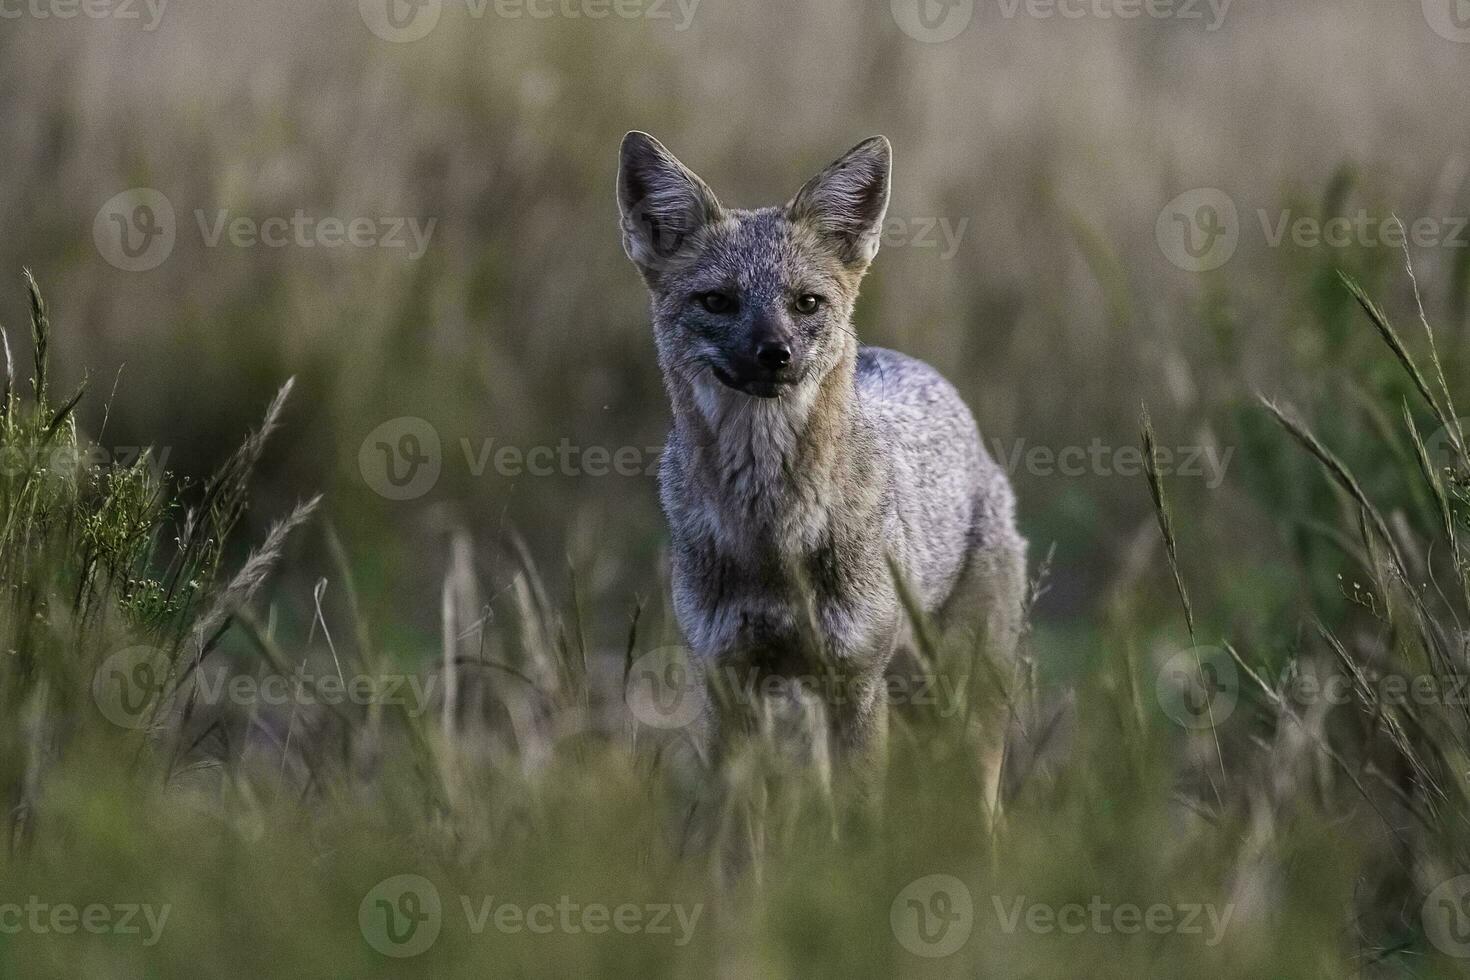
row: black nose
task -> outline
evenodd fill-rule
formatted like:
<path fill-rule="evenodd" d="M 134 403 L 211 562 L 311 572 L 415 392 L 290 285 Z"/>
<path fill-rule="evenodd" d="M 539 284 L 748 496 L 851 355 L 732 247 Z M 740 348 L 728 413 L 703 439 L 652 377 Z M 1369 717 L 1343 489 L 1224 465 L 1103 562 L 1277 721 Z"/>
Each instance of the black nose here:
<path fill-rule="evenodd" d="M 786 343 L 779 341 L 767 341 L 762 343 L 757 347 L 756 358 L 760 365 L 767 370 L 776 371 L 784 368 L 790 364 L 792 357 L 791 349 Z"/>

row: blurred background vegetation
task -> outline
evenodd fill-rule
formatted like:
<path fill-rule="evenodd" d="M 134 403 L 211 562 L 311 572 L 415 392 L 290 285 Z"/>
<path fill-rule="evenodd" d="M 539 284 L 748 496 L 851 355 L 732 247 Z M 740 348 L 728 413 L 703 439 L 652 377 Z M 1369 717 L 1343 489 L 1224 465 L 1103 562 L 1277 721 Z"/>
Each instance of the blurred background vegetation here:
<path fill-rule="evenodd" d="M 1281 218 L 1441 219 L 1445 241 L 1412 247 L 1414 269 L 1452 390 L 1470 374 L 1470 234 L 1453 220 L 1470 214 L 1470 165 L 1461 124 L 1470 49 L 1434 33 L 1418 3 L 1235 0 L 1215 30 L 1203 19 L 1038 18 L 984 2 L 957 39 L 928 44 L 904 33 L 886 3 L 702 0 L 686 27 L 677 4 L 665 19 L 476 16 L 452 1 L 426 38 L 395 44 L 373 34 L 358 4 L 169 4 L 160 21 L 22 16 L 0 22 L 0 275 L 0 316 L 20 364 L 30 363 L 21 267 L 34 269 L 52 305 L 55 391 L 91 380 L 76 425 L 105 447 L 157 446 L 178 478 L 200 480 L 226 461 L 286 378 L 298 379 L 279 432 L 261 458 L 235 549 L 240 554 L 297 501 L 322 492 L 321 521 L 294 539 L 268 613 L 297 654 L 327 650 L 317 615 L 405 666 L 440 656 L 449 580 L 501 620 L 571 608 L 585 645 L 621 656 L 633 607 L 645 601 L 644 637 L 666 639 L 663 525 L 651 476 L 476 473 L 486 446 L 657 447 L 669 422 L 638 277 L 621 252 L 613 193 L 617 143 L 627 129 L 652 131 L 734 206 L 776 203 L 859 138 L 884 132 L 897 150 L 891 234 L 867 282 L 857 321 L 862 338 L 930 360 L 961 388 L 997 455 L 1020 454 L 1012 473 L 1035 564 L 1055 546 L 1032 640 L 1042 671 L 1058 681 L 1093 678 L 1119 656 L 1145 663 L 1187 644 L 1145 481 L 1115 453 L 1137 445 L 1140 406 L 1149 405 L 1162 447 L 1219 461 L 1224 472 L 1166 474 L 1201 634 L 1227 636 L 1256 663 L 1279 664 L 1298 652 L 1309 616 L 1349 626 L 1361 612 L 1352 594 L 1365 572 L 1328 524 L 1353 510 L 1256 404 L 1257 391 L 1293 402 L 1398 523 L 1419 519 L 1412 451 L 1396 427 L 1409 386 L 1337 276 L 1346 270 L 1404 324 L 1417 315 L 1403 254 L 1380 240 L 1310 246 L 1270 240 Z M 210 246 L 203 228 L 228 216 L 434 221 L 428 248 Z M 368 434 L 400 416 L 427 419 L 442 441 L 442 476 L 423 497 L 395 502 L 376 493 L 358 458 Z M 1219 188 L 1238 208 L 1239 248 L 1221 268 L 1196 273 L 1172 263 L 1155 230 L 1168 203 L 1194 188 Z M 158 267 L 134 273 L 111 264 L 93 236 L 99 213 L 121 191 L 156 189 L 176 212 L 176 244 Z M 1072 476 L 1025 462 L 1027 450 L 1102 445 L 1109 463 Z M 1169 803 L 1161 774 L 1146 805 L 1083 848 L 1107 866 L 1109 841 L 1140 833 Z M 312 849 L 296 839 L 243 877 L 233 908 Z M 1045 826 L 1064 838 L 1088 818 L 1076 797 Z M 75 774 L 58 791 L 66 821 L 88 819 Z M 1292 883 L 1298 898 L 1320 887 L 1345 902 L 1346 880 Z M 785 922 L 791 950 L 832 940 Z M 1093 771 L 1105 778 L 1109 736 L 1097 733 Z M 322 954 L 320 972 L 353 975 L 360 968 Z M 310 939 L 295 938 L 289 955 L 311 956 Z M 1292 828 L 1309 851 L 1316 825 Z"/>
<path fill-rule="evenodd" d="M 961 387 L 993 447 L 1133 446 L 1140 402 L 1154 406 L 1164 446 L 1233 448 L 1221 486 L 1186 477 L 1178 490 L 1203 504 L 1194 532 L 1202 560 L 1226 547 L 1259 574 L 1226 573 L 1220 590 L 1277 593 L 1276 541 L 1240 531 L 1243 512 L 1264 500 L 1279 529 L 1311 514 L 1307 490 L 1250 454 L 1242 406 L 1254 388 L 1305 400 L 1336 393 L 1373 338 L 1356 329 L 1332 270 L 1342 266 L 1396 299 L 1408 294 L 1394 248 L 1270 247 L 1257 215 L 1442 217 L 1469 212 L 1465 147 L 1455 126 L 1467 51 L 1435 35 L 1413 4 L 1235 2 L 1216 31 L 1204 20 L 1036 19 L 983 2 L 960 37 L 935 45 L 906 36 L 883 5 L 701 3 L 683 32 L 677 6 L 666 20 L 474 17 L 452 2 L 425 39 L 391 44 L 373 35 L 352 5 L 170 6 L 152 33 L 139 21 L 17 19 L 0 34 L 0 168 L 8 232 L 0 242 L 0 268 L 34 267 L 67 325 L 55 338 L 57 370 L 110 391 L 109 444 L 168 446 L 170 468 L 197 475 L 213 468 L 287 376 L 300 378 L 288 435 L 265 462 L 263 493 L 277 501 L 325 491 L 371 596 L 393 604 L 393 621 L 433 625 L 449 527 L 467 526 L 485 546 L 513 527 L 554 567 L 570 555 L 597 584 L 654 593 L 663 531 L 650 478 L 473 474 L 462 446 L 657 446 L 668 421 L 638 281 L 621 252 L 611 191 L 618 138 L 630 127 L 655 132 L 735 205 L 783 201 L 812 171 L 870 132 L 889 134 L 897 150 L 892 217 L 915 223 L 890 240 L 859 309 L 861 335 L 932 361 Z M 1025 527 L 1039 554 L 1056 541 L 1059 553 L 1042 620 L 1058 624 L 1095 619 L 1150 519 L 1136 476 L 1041 474 L 1015 471 Z M 207 247 L 196 214 L 287 218 L 299 210 L 312 217 L 435 219 L 428 252 L 414 261 L 400 248 Z M 443 438 L 445 473 L 431 494 L 410 502 L 383 501 L 361 479 L 357 449 L 375 426 L 401 415 L 428 419 Z M 1155 238 L 1155 218 L 1181 191 L 1220 187 L 1240 209 L 1241 246 L 1223 269 L 1199 275 L 1169 264 Z M 177 244 L 161 267 L 133 274 L 112 267 L 93 244 L 93 219 L 114 194 L 141 186 L 162 191 L 177 212 Z M 1431 317 L 1444 330 L 1452 374 L 1461 366 L 1470 249 L 1438 247 L 1415 256 Z M 955 246 L 915 240 L 924 221 L 964 230 Z M 0 323 L 24 324 L 24 292 L 0 292 Z M 109 401 L 96 397 L 82 415 L 95 433 Z M 1350 439 L 1363 422 L 1345 410 L 1333 419 Z"/>

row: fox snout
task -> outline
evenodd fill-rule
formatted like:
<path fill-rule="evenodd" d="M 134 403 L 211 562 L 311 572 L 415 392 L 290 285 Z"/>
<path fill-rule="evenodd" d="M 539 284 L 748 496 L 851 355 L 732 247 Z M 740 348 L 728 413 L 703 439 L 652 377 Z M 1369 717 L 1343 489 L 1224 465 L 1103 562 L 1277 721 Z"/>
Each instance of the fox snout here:
<path fill-rule="evenodd" d="M 727 347 L 717 362 L 712 364 L 712 372 L 719 381 L 727 386 L 751 395 L 764 398 L 778 397 L 782 390 L 800 381 L 804 361 L 794 332 L 776 317 L 758 315 L 743 340 Z"/>

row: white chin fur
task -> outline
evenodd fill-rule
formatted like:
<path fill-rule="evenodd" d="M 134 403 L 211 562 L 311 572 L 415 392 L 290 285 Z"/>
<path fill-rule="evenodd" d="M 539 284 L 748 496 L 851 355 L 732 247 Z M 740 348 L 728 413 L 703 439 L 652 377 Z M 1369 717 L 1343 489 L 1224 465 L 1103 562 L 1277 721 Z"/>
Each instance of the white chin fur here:
<path fill-rule="evenodd" d="M 809 378 L 783 391 L 778 397 L 768 398 L 748 394 L 723 384 L 709 371 L 701 371 L 694 380 L 693 388 L 696 405 L 705 421 L 718 432 L 725 425 L 740 427 L 774 425 L 779 428 L 798 427 L 810 410 L 816 394 L 816 384 Z"/>

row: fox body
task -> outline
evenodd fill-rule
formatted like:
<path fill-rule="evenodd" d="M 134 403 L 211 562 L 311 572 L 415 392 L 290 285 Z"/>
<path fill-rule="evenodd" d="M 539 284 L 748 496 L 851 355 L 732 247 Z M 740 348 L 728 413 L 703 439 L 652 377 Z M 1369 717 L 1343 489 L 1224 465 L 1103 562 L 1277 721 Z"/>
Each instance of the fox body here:
<path fill-rule="evenodd" d="M 992 656 L 1008 657 L 1018 641 L 1025 585 L 1025 544 L 1015 528 L 1013 496 L 1006 477 L 985 450 L 971 414 L 954 388 L 927 364 L 893 351 L 860 345 L 850 325 L 860 283 L 875 254 L 889 193 L 891 147 L 882 137 L 865 141 L 814 178 L 784 208 L 725 209 L 706 185 L 649 135 L 631 132 L 623 142 L 618 188 L 625 248 L 649 287 L 658 356 L 673 409 L 673 428 L 660 466 L 661 501 L 671 527 L 675 612 L 700 665 L 735 678 L 825 678 L 823 709 L 839 747 L 864 748 L 882 733 L 886 670 L 913 637 L 901 588 L 952 637 L 984 645 Z"/>

